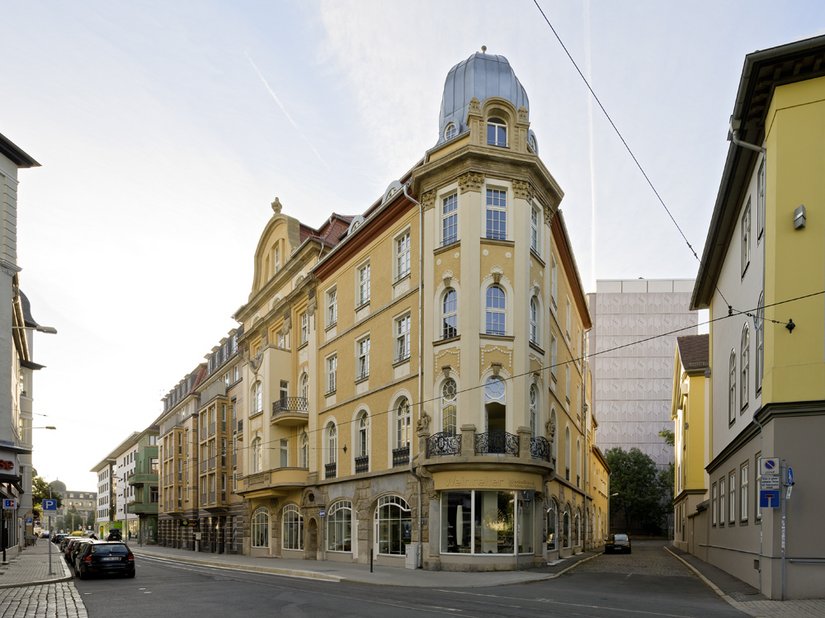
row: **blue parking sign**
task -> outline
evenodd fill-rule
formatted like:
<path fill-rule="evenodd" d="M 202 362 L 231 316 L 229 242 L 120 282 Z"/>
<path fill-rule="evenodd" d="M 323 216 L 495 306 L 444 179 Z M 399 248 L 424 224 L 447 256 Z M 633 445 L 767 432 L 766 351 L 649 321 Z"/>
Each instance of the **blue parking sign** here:
<path fill-rule="evenodd" d="M 57 499 L 43 499 L 41 505 L 42 511 L 57 511 Z"/>

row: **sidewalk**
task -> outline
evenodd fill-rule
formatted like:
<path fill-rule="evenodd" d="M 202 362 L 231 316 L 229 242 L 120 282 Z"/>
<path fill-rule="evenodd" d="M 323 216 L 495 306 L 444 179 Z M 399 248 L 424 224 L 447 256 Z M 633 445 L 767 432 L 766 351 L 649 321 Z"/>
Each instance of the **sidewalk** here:
<path fill-rule="evenodd" d="M 72 575 L 57 546 L 51 543 L 46 539 L 39 539 L 35 545 L 27 547 L 21 551 L 15 558 L 10 560 L 7 565 L 0 565 L 0 589 L 19 586 L 26 586 L 72 580 Z M 51 574 L 49 567 L 49 551 L 51 545 Z"/>

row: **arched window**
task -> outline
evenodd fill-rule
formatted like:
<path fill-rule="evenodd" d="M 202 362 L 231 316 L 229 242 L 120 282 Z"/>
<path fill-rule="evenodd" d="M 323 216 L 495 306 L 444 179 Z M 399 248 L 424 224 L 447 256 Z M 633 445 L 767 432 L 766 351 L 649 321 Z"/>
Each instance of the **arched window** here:
<path fill-rule="evenodd" d="M 447 288 L 444 292 L 442 298 L 442 339 L 446 339 L 454 337 L 458 335 L 457 324 L 457 293 L 455 289 L 451 288 Z"/>
<path fill-rule="evenodd" d="M 550 425 L 552 434 L 551 437 L 552 444 L 551 445 L 551 452 L 552 460 L 554 467 L 558 459 L 558 444 L 559 438 L 557 428 L 557 418 L 555 408 L 551 408 L 550 421 Z"/>
<path fill-rule="evenodd" d="M 506 335 L 506 296 L 503 288 L 497 285 L 491 285 L 486 292 L 486 333 L 494 335 Z"/>
<path fill-rule="evenodd" d="M 348 552 L 352 551 L 351 535 L 352 531 L 352 502 L 344 500 L 336 502 L 330 506 L 327 515 L 327 550 L 335 552 Z"/>
<path fill-rule="evenodd" d="M 303 517 L 296 505 L 291 504 L 284 507 L 282 519 L 282 548 L 289 550 L 303 550 Z"/>
<path fill-rule="evenodd" d="M 562 546 L 565 548 L 570 548 L 571 544 L 570 527 L 570 518 L 569 507 L 565 509 L 562 518 Z"/>
<path fill-rule="evenodd" d="M 529 338 L 530 342 L 539 345 L 539 314 L 540 316 L 538 299 L 534 296 L 530 299 L 529 314 Z"/>
<path fill-rule="evenodd" d="M 260 436 L 253 438 L 251 445 L 251 467 L 252 473 L 256 473 L 261 472 L 263 468 L 262 453 L 262 440 Z"/>
<path fill-rule="evenodd" d="M 301 397 L 308 401 L 309 397 L 309 377 L 307 373 L 303 372 L 300 378 L 299 383 L 299 392 Z"/>
<path fill-rule="evenodd" d="M 251 414 L 257 414 L 263 412 L 263 399 L 262 384 L 260 381 L 256 381 L 253 385 L 251 390 L 252 410 Z"/>
<path fill-rule="evenodd" d="M 565 479 L 569 481 L 571 472 L 571 436 L 569 427 L 566 427 L 565 432 Z"/>
<path fill-rule="evenodd" d="M 553 551 L 558 549 L 558 505 L 554 499 L 551 500 L 546 513 L 546 544 L 548 550 Z"/>
<path fill-rule="evenodd" d="M 487 122 L 487 144 L 496 146 L 505 147 L 507 146 L 507 127 L 506 123 L 503 119 L 496 117 L 490 117 Z"/>
<path fill-rule="evenodd" d="M 761 392 L 764 367 L 764 293 L 763 291 L 758 299 L 756 316 L 754 321 L 755 339 L 756 350 L 755 351 L 755 362 L 756 364 L 754 377 L 755 391 L 757 394 Z"/>
<path fill-rule="evenodd" d="M 577 487 L 581 487 L 582 475 L 583 471 L 582 466 L 582 450 L 581 439 L 577 438 L 576 446 L 577 460 L 576 479 L 576 483 Z"/>
<path fill-rule="evenodd" d="M 742 411 L 747 407 L 749 399 L 749 375 L 750 363 L 749 359 L 750 347 L 749 331 L 748 324 L 744 323 L 741 335 L 741 354 L 740 371 L 741 375 L 740 394 L 740 404 Z"/>
<path fill-rule="evenodd" d="M 581 513 L 580 509 L 576 509 L 574 521 L 574 531 L 575 545 L 582 546 L 582 538 L 581 517 Z"/>
<path fill-rule="evenodd" d="M 255 548 L 265 548 L 269 547 L 269 513 L 266 508 L 262 507 L 255 510 L 252 516 L 251 523 L 251 545 Z"/>
<path fill-rule="evenodd" d="M 529 396 L 529 419 L 531 434 L 532 437 L 537 437 L 538 415 L 538 411 L 539 401 L 538 403 L 539 394 L 537 385 L 535 383 L 530 385 Z"/>
<path fill-rule="evenodd" d="M 309 457 L 308 452 L 309 442 L 308 435 L 304 431 L 301 436 L 300 443 L 300 467 L 305 468 L 309 468 L 308 463 Z"/>
<path fill-rule="evenodd" d="M 411 416 L 409 403 L 407 397 L 401 397 L 398 402 L 395 409 L 395 449 L 408 448 L 410 444 Z"/>
<path fill-rule="evenodd" d="M 446 126 L 444 130 L 444 137 L 445 141 L 453 139 L 457 134 L 457 128 L 454 122 L 449 122 Z"/>
<path fill-rule="evenodd" d="M 452 436 L 456 435 L 456 399 L 457 389 L 455 379 L 449 378 L 442 384 L 441 395 L 441 429 L 444 433 Z"/>
<path fill-rule="evenodd" d="M 366 457 L 369 453 L 369 419 L 366 410 L 359 411 L 357 418 L 357 442 L 356 457 Z"/>
<path fill-rule="evenodd" d="M 729 399 L 728 403 L 729 411 L 729 423 L 731 426 L 734 422 L 736 417 L 736 376 L 737 372 L 736 363 L 736 351 L 732 349 L 730 353 L 729 362 Z"/>
<path fill-rule="evenodd" d="M 330 421 L 327 426 L 326 431 L 326 452 L 325 456 L 327 464 L 335 464 L 337 461 L 337 449 L 338 451 L 337 442 L 337 428 L 334 422 Z"/>
<path fill-rule="evenodd" d="M 488 448 L 492 448 L 495 443 L 497 451 L 490 450 L 490 452 L 503 452 L 506 447 L 504 436 L 507 427 L 506 418 L 506 384 L 500 376 L 489 376 L 486 381 L 484 391 L 484 408 L 486 419 L 486 430 L 490 435 L 491 442 Z M 498 434 L 497 438 L 493 434 Z"/>
<path fill-rule="evenodd" d="M 375 513 L 375 537 L 378 543 L 378 554 L 401 555 L 405 554 L 405 545 L 411 542 L 411 509 L 405 500 L 398 496 L 384 496 L 379 499 L 378 506 Z"/>

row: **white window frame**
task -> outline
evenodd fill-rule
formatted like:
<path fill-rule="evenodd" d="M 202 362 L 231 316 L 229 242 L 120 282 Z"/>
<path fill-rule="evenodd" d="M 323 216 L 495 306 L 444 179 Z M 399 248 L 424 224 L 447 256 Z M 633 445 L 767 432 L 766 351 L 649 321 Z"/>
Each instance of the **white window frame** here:
<path fill-rule="evenodd" d="M 371 298 L 370 267 L 370 263 L 366 262 L 357 268 L 357 293 L 356 297 L 358 301 L 358 308 L 369 303 Z"/>
<path fill-rule="evenodd" d="M 447 339 L 452 338 L 458 335 L 458 293 L 455 288 L 449 287 L 444 290 L 441 299 L 441 339 Z M 448 310 L 448 297 L 452 292 L 454 299 L 453 307 Z M 454 324 L 448 324 L 448 321 L 452 321 Z"/>
<path fill-rule="evenodd" d="M 325 444 L 324 463 L 327 464 L 337 464 L 338 445 L 337 424 L 331 420 L 326 424 L 324 435 Z"/>
<path fill-rule="evenodd" d="M 337 317 L 338 313 L 337 302 L 337 287 L 333 287 L 326 291 L 326 324 L 327 328 L 331 327 L 337 324 Z"/>
<path fill-rule="evenodd" d="M 253 385 L 252 389 L 252 401 L 253 407 L 251 413 L 253 416 L 263 412 L 263 385 L 260 380 L 256 380 Z"/>
<path fill-rule="evenodd" d="M 303 516 L 296 504 L 288 504 L 283 508 L 282 515 L 282 549 L 287 550 L 303 550 Z"/>
<path fill-rule="evenodd" d="M 398 281 L 410 275 L 411 269 L 411 234 L 409 229 L 395 237 L 394 241 L 395 259 L 395 280 Z"/>
<path fill-rule="evenodd" d="M 536 345 L 540 345 L 540 305 L 537 296 L 533 295 L 530 299 L 529 306 L 529 341 Z"/>
<path fill-rule="evenodd" d="M 443 136 L 445 141 L 448 141 L 452 139 L 457 136 L 458 132 L 457 125 L 453 122 L 449 122 L 445 127 Z"/>
<path fill-rule="evenodd" d="M 299 318 L 300 324 L 300 340 L 299 345 L 304 345 L 308 343 L 309 339 L 309 314 L 305 311 L 300 314 Z"/>
<path fill-rule="evenodd" d="M 726 506 L 726 479 L 724 475 L 719 481 L 719 525 L 724 527 L 726 520 L 727 515 Z"/>
<path fill-rule="evenodd" d="M 442 198 L 441 207 L 441 245 L 445 246 L 458 241 L 458 194 L 454 192 Z"/>
<path fill-rule="evenodd" d="M 750 360 L 750 337 L 748 324 L 744 323 L 741 335 L 741 349 L 740 372 L 741 383 L 740 384 L 740 405 L 741 409 L 740 413 L 744 411 L 748 406 L 749 400 L 749 382 Z"/>
<path fill-rule="evenodd" d="M 250 447 L 251 463 L 250 467 L 253 474 L 258 473 L 263 471 L 263 458 L 262 439 L 260 436 L 256 436 L 252 441 Z"/>
<path fill-rule="evenodd" d="M 555 257 L 551 255 L 551 264 L 550 268 L 551 280 L 551 303 L 554 310 L 557 308 L 558 288 L 558 274 L 557 263 Z"/>
<path fill-rule="evenodd" d="M 508 143 L 508 126 L 505 120 L 499 117 L 491 117 L 487 119 L 486 126 L 486 141 L 487 145 L 502 147 L 507 147 Z"/>
<path fill-rule="evenodd" d="M 399 448 L 410 447 L 411 443 L 411 418 L 412 414 L 409 400 L 406 395 L 398 398 L 395 408 L 394 423 L 394 448 Z"/>
<path fill-rule="evenodd" d="M 487 187 L 486 192 L 484 225 L 485 229 L 485 238 L 489 240 L 508 240 L 508 235 L 507 223 L 508 215 L 508 200 L 507 189 L 503 187 Z"/>
<path fill-rule="evenodd" d="M 535 204 L 531 204 L 531 218 L 530 241 L 531 250 L 538 255 L 541 255 L 540 251 L 541 249 L 541 241 L 540 228 L 541 214 L 539 209 Z"/>
<path fill-rule="evenodd" d="M 268 510 L 264 507 L 260 507 L 254 511 L 251 520 L 251 547 L 256 548 L 269 548 L 269 527 L 270 519 Z"/>
<path fill-rule="evenodd" d="M 749 265 L 750 259 L 750 240 L 751 232 L 750 228 L 751 224 L 751 218 L 750 214 L 751 202 L 749 197 L 741 218 L 741 274 L 743 278 Z"/>
<path fill-rule="evenodd" d="M 764 292 L 761 292 L 757 304 L 756 317 L 754 321 L 755 339 L 755 362 L 756 366 L 754 375 L 755 391 L 757 395 L 761 392 L 762 386 L 764 367 Z"/>
<path fill-rule="evenodd" d="M 745 461 L 740 467 L 740 522 L 747 522 L 749 518 L 749 461 Z"/>
<path fill-rule="evenodd" d="M 443 381 L 440 391 L 441 395 L 440 407 L 441 413 L 441 431 L 446 434 L 453 436 L 457 435 L 457 383 L 451 376 Z"/>
<path fill-rule="evenodd" d="M 718 488 L 717 483 L 713 483 L 711 490 L 711 506 L 712 526 L 717 526 L 718 520 Z"/>
<path fill-rule="evenodd" d="M 507 335 L 507 294 L 505 289 L 501 285 L 495 284 L 491 284 L 485 291 L 485 316 L 484 333 L 490 335 Z M 497 290 L 501 292 L 501 297 L 503 300 L 503 306 L 498 306 L 498 298 L 491 298 L 490 294 L 492 290 Z M 497 328 L 500 322 L 502 328 Z"/>
<path fill-rule="evenodd" d="M 337 386 L 337 354 L 334 354 L 326 358 L 327 389 L 327 395 L 336 392 Z"/>
<path fill-rule="evenodd" d="M 356 381 L 367 379 L 370 373 L 370 336 L 366 335 L 356 341 Z"/>
<path fill-rule="evenodd" d="M 407 313 L 394 320 L 395 357 L 393 361 L 398 362 L 409 360 L 411 353 L 411 314 Z"/>
<path fill-rule="evenodd" d="M 735 349 L 731 349 L 729 360 L 728 409 L 729 415 L 729 425 L 732 425 L 736 419 L 736 398 L 737 392 L 736 388 L 737 374 L 737 355 Z"/>
<path fill-rule="evenodd" d="M 300 439 L 300 453 L 299 457 L 300 459 L 299 463 L 301 468 L 309 468 L 309 438 L 305 431 L 303 432 Z"/>
<path fill-rule="evenodd" d="M 736 520 L 736 479 L 737 473 L 735 469 L 728 474 L 728 490 L 729 494 L 728 515 L 728 524 L 733 525 Z"/>
<path fill-rule="evenodd" d="M 758 168 L 757 177 L 757 246 L 758 246 L 764 234 L 764 230 L 766 213 L 766 196 L 765 192 L 766 186 L 766 161 L 764 155 Z"/>
<path fill-rule="evenodd" d="M 357 413 L 357 436 L 355 453 L 355 457 L 362 457 L 369 456 L 369 416 L 367 411 L 362 409 Z"/>

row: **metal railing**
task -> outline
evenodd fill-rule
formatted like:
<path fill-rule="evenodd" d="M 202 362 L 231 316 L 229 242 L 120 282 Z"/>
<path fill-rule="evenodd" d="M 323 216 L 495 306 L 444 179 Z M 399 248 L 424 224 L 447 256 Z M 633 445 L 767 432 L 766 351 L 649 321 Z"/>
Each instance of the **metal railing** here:
<path fill-rule="evenodd" d="M 337 463 L 333 462 L 334 463 L 329 463 L 325 464 L 325 478 L 335 478 L 337 473 Z"/>
<path fill-rule="evenodd" d="M 285 412 L 308 412 L 308 399 L 304 397 L 284 397 L 272 403 L 272 412 L 273 416 Z"/>
<path fill-rule="evenodd" d="M 461 435 L 456 435 L 451 433 L 442 432 L 431 435 L 427 439 L 426 458 L 449 455 L 456 455 L 460 454 L 461 448 Z"/>
<path fill-rule="evenodd" d="M 502 431 L 489 431 L 491 432 L 475 434 L 475 454 L 504 454 L 518 456 L 519 452 L 519 436 Z"/>
<path fill-rule="evenodd" d="M 369 472 L 369 455 L 363 455 L 365 456 L 355 457 L 355 472 L 360 473 Z"/>
<path fill-rule="evenodd" d="M 551 457 L 550 444 L 548 440 L 544 437 L 541 436 L 537 437 L 531 437 L 530 444 L 530 451 L 531 457 L 549 462 Z"/>
<path fill-rule="evenodd" d="M 409 444 L 405 446 L 393 449 L 393 454 L 392 463 L 393 467 L 404 465 L 408 464 L 410 460 L 410 449 Z"/>

